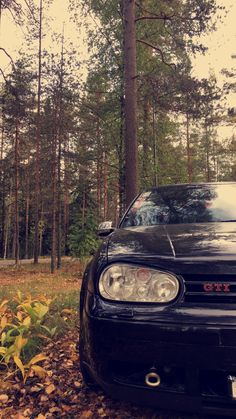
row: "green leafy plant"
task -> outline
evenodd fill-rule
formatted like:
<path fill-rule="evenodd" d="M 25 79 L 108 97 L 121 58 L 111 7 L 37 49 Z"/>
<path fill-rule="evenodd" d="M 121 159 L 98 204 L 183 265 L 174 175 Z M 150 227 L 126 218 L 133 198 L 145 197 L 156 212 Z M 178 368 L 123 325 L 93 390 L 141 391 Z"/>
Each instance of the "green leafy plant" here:
<path fill-rule="evenodd" d="M 50 339 L 56 334 L 56 327 L 50 328 L 45 324 L 46 318 L 49 312 L 52 300 L 43 296 L 34 298 L 29 295 L 26 299 L 19 291 L 14 299 L 14 308 L 8 300 L 3 300 L 0 306 L 0 369 L 5 373 L 7 369 L 9 375 L 20 370 L 24 383 L 32 373 L 40 377 L 45 375 L 46 371 L 38 364 L 47 358 L 43 353 L 32 354 L 32 347 L 39 349 L 38 341 L 45 339 Z"/>

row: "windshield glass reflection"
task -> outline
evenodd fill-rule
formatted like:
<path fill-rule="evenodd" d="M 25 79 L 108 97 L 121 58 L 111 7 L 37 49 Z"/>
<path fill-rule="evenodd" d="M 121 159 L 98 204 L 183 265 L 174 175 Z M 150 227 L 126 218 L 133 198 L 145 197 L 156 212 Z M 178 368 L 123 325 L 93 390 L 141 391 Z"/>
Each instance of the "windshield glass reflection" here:
<path fill-rule="evenodd" d="M 176 224 L 195 223 L 218 222 L 225 222 L 236 221 L 236 184 L 227 184 L 223 185 L 188 185 L 163 187 L 141 194 L 134 203 L 122 223 L 121 227 L 138 226 L 147 226 L 163 224 Z"/>

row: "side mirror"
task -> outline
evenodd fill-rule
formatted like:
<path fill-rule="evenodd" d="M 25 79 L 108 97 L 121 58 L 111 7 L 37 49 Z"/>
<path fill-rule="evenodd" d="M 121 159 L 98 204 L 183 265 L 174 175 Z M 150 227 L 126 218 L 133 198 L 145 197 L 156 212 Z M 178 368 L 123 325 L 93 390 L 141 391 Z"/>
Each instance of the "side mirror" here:
<path fill-rule="evenodd" d="M 110 233 L 114 231 L 114 229 L 112 221 L 106 221 L 101 223 L 100 223 L 98 227 L 97 233 L 99 237 L 105 237 L 109 235 Z"/>

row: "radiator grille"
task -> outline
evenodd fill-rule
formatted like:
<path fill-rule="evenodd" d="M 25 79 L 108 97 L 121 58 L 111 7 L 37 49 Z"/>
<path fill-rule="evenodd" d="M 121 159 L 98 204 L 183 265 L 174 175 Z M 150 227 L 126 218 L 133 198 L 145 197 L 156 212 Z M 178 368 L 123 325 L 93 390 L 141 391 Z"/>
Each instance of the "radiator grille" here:
<path fill-rule="evenodd" d="M 186 302 L 213 303 L 225 303 L 236 304 L 236 275 L 197 275 L 184 275 L 185 284 L 186 288 L 185 299 Z"/>

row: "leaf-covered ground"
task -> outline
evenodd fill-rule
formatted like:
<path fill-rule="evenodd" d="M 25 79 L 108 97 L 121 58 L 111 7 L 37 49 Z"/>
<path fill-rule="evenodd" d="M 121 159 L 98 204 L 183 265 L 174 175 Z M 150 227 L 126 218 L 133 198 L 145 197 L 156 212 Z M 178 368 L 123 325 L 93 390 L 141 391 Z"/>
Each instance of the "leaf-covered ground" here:
<path fill-rule="evenodd" d="M 58 418 L 74 419 L 99 418 L 113 419 L 134 418 L 152 419 L 156 418 L 163 419 L 185 419 L 190 416 L 159 412 L 154 410 L 132 405 L 121 401 L 112 400 L 101 391 L 92 391 L 83 385 L 79 369 L 79 361 L 75 343 L 78 336 L 76 332 L 69 331 L 66 336 L 48 344 L 45 351 L 49 359 L 43 362 L 48 374 L 46 378 L 40 380 L 36 377 L 30 378 L 24 386 L 16 377 L 7 383 L 0 383 L 0 419 L 7 419 L 12 418 L 20 419 L 27 418 L 31 419 Z"/>
<path fill-rule="evenodd" d="M 50 275 L 50 266 L 49 261 L 45 261 L 37 267 L 28 263 L 16 269 L 12 266 L 8 267 L 0 265 L 0 300 L 4 298 L 11 299 L 19 288 L 24 293 L 29 292 L 33 295 L 42 294 L 55 298 L 53 310 L 56 323 L 61 332 L 59 337 L 47 344 L 43 351 L 48 357 L 41 365 L 46 369 L 48 375 L 44 378 L 30 377 L 24 385 L 19 376 L 12 376 L 6 382 L 0 373 L 0 419 L 21 419 L 25 418 L 32 419 L 57 418 L 76 419 L 97 418 L 116 419 L 134 418 L 147 419 L 177 419 L 198 418 L 189 415 L 169 413 L 145 408 L 120 401 L 112 400 L 101 391 L 92 391 L 83 385 L 79 367 L 79 358 L 76 349 L 76 342 L 79 334 L 75 328 L 75 321 L 68 316 L 67 320 L 61 318 L 61 311 L 69 307 L 74 314 L 79 305 L 79 292 L 83 267 L 79 262 L 65 259 L 63 263 L 63 268 L 54 275 Z"/>

